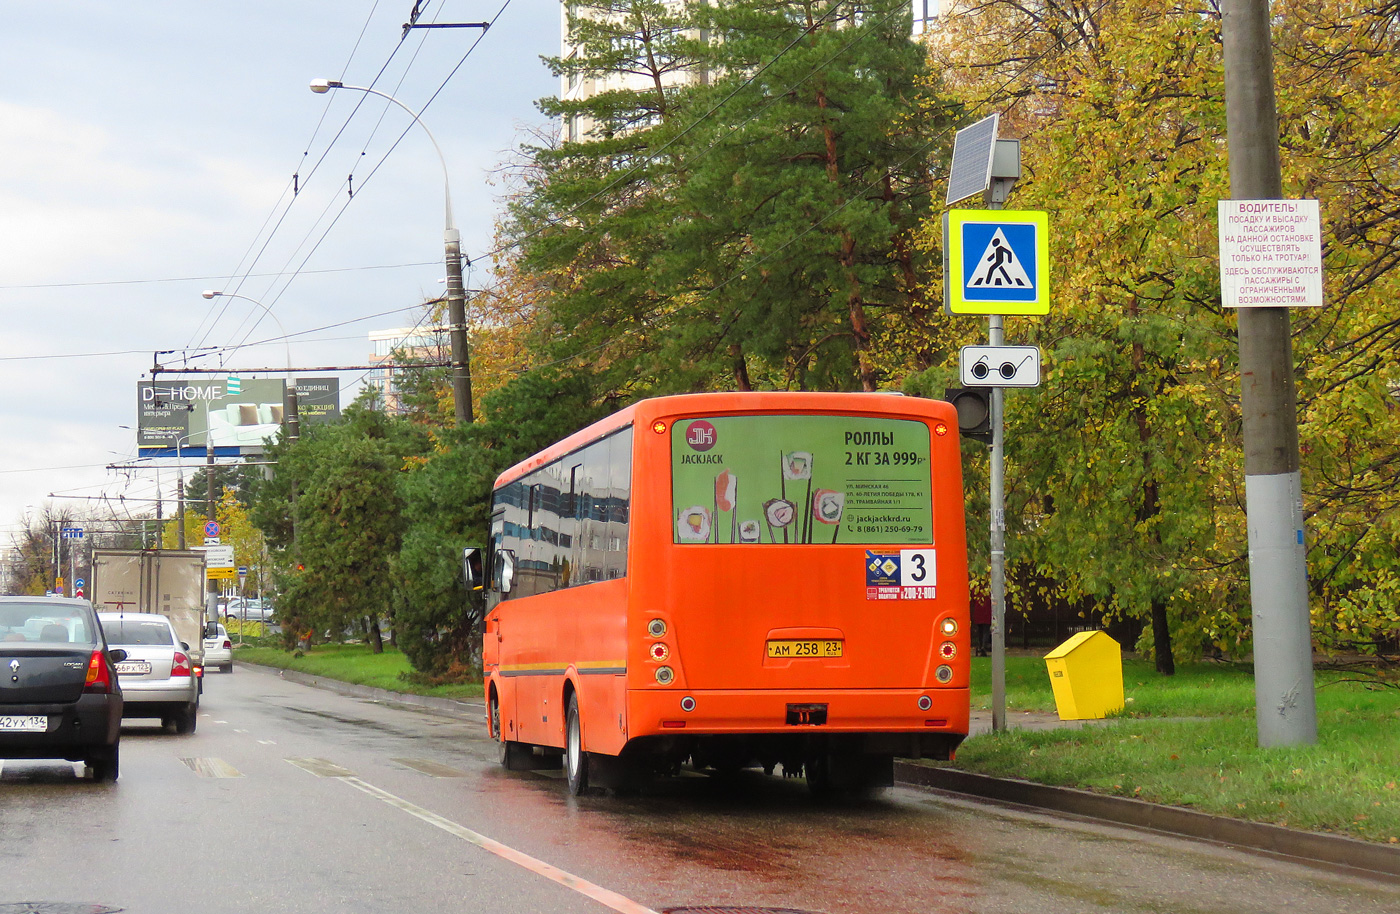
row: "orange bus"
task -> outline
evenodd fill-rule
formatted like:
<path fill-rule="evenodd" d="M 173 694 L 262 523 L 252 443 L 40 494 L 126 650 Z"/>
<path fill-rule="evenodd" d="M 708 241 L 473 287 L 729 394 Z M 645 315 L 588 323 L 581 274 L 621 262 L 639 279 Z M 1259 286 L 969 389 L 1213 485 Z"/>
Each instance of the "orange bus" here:
<path fill-rule="evenodd" d="M 948 403 L 893 394 L 753 392 L 682 395 L 639 401 L 503 472 L 494 487 L 485 587 L 484 664 L 489 725 L 506 768 L 565 766 L 571 793 L 630 781 L 641 772 L 669 773 L 688 763 L 700 769 L 782 768 L 785 775 L 804 773 L 814 791 L 893 784 L 893 757 L 950 758 L 968 730 L 970 636 L 964 513 L 956 413 Z"/>

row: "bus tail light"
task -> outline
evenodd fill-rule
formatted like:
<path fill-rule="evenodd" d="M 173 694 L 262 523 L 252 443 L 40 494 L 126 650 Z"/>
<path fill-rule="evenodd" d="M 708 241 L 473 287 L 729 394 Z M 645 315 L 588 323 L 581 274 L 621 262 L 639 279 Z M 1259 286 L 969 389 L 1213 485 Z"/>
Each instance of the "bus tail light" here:
<path fill-rule="evenodd" d="M 658 684 L 663 685 L 669 685 L 674 679 L 674 671 L 668 666 L 661 666 L 655 672 L 655 679 Z"/>
<path fill-rule="evenodd" d="M 942 658 L 946 660 L 951 660 L 955 658 L 957 654 L 957 647 L 955 643 L 951 641 L 944 641 L 940 647 L 939 651 Z"/>
<path fill-rule="evenodd" d="M 932 705 L 932 700 L 930 696 L 924 695 L 919 698 L 917 703 L 919 710 L 924 711 L 930 710 Z"/>
<path fill-rule="evenodd" d="M 696 706 L 695 699 L 691 696 L 686 696 L 681 699 L 680 705 L 683 711 L 688 712 L 693 711 Z"/>
<path fill-rule="evenodd" d="M 664 642 L 655 642 L 650 649 L 650 655 L 653 660 L 659 662 L 665 661 L 669 656 L 669 648 Z"/>
<path fill-rule="evenodd" d="M 944 618 L 939 624 L 940 631 L 946 636 L 951 636 L 957 633 L 958 629 L 958 625 L 956 620 L 952 618 Z"/>
<path fill-rule="evenodd" d="M 953 677 L 953 669 L 949 666 L 945 664 L 937 667 L 935 674 L 936 679 L 941 683 L 949 683 Z"/>
<path fill-rule="evenodd" d="M 649 621 L 647 629 L 649 635 L 654 638 L 661 638 L 666 634 L 667 630 L 666 622 L 663 619 L 657 618 Z"/>

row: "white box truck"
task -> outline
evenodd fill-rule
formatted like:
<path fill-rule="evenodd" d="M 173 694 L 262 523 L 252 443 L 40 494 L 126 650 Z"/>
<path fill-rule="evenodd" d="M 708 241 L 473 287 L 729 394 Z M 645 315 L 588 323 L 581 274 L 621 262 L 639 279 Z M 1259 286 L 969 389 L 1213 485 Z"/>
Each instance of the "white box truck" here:
<path fill-rule="evenodd" d="M 202 671 L 204 660 L 203 636 L 206 620 L 206 566 L 204 552 L 189 550 L 123 550 L 97 549 L 93 551 L 90 598 L 98 612 L 127 612 L 158 613 L 170 619 L 180 640 L 186 643 L 193 663 Z"/>

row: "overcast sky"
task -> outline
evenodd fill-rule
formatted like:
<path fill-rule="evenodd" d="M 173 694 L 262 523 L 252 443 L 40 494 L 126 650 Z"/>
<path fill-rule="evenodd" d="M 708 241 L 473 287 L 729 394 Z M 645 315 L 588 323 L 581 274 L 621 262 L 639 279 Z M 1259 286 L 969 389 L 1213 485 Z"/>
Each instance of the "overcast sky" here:
<path fill-rule="evenodd" d="M 130 510 L 149 507 L 157 473 L 107 470 L 135 456 L 136 383 L 151 369 L 154 351 L 222 347 L 272 338 L 272 344 L 205 352 L 194 365 L 240 369 L 285 366 L 289 354 L 277 325 L 246 300 L 201 298 L 203 289 L 236 291 L 266 304 L 290 336 L 290 359 L 299 367 L 366 364 L 368 331 L 413 324 L 419 302 L 442 293 L 444 174 L 426 134 L 389 102 L 346 89 L 316 96 L 307 86 L 315 77 L 380 88 L 421 113 L 448 162 L 455 219 L 468 257 L 489 251 L 501 191 L 491 176 L 527 131 L 546 125 L 533 102 L 558 90 L 539 57 L 559 50 L 559 5 L 551 0 L 499 0 L 424 0 L 422 22 L 493 22 L 492 29 L 416 30 L 400 40 L 413 0 L 241 0 L 230 2 L 0 2 L 0 317 L 0 546 L 7 543 L 28 508 L 102 505 L 49 495 L 127 496 Z M 160 475 L 167 496 L 174 492 L 174 469 Z M 342 373 L 343 391 L 364 373 Z M 484 282 L 476 268 L 467 275 L 468 286 Z"/>

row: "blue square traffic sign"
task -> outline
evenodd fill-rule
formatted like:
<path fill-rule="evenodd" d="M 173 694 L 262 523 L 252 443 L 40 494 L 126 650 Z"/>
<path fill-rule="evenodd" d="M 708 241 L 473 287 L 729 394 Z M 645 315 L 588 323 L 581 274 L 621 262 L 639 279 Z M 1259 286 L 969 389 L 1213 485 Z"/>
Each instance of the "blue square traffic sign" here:
<path fill-rule="evenodd" d="M 1047 314 L 1049 309 L 1048 215 L 1042 212 L 952 210 L 945 214 L 945 308 L 950 313 L 996 314 Z"/>

